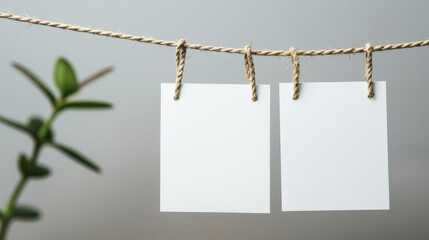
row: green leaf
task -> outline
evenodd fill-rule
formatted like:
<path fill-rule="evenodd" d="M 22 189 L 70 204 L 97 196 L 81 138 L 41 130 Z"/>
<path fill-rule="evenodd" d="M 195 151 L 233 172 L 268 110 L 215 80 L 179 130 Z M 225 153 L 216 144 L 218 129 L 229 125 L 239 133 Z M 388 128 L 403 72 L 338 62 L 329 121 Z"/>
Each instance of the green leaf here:
<path fill-rule="evenodd" d="M 39 117 L 33 117 L 31 118 L 30 119 L 28 125 L 27 124 L 28 128 L 36 138 L 38 137 L 38 133 L 45 123 L 43 119 Z M 53 132 L 51 128 L 50 127 L 47 131 L 45 136 L 44 139 L 40 139 L 45 142 L 50 142 L 52 141 L 54 136 Z"/>
<path fill-rule="evenodd" d="M 4 219 L 4 215 L 2 211 L 0 211 L 0 220 Z"/>
<path fill-rule="evenodd" d="M 106 75 L 112 71 L 113 71 L 113 67 L 111 66 L 106 68 L 102 70 L 101 70 L 96 73 L 85 79 L 79 84 L 79 88 L 81 89 L 89 84 Z"/>
<path fill-rule="evenodd" d="M 66 59 L 62 58 L 61 58 L 57 61 L 54 73 L 54 77 L 56 85 L 60 92 L 63 99 L 74 93 L 78 91 L 79 87 L 77 80 L 76 75 L 71 65 Z"/>
<path fill-rule="evenodd" d="M 99 167 L 94 163 L 90 160 L 82 155 L 75 150 L 69 147 L 56 143 L 52 143 L 49 145 L 60 151 L 71 158 L 77 162 L 90 169 L 98 173 L 101 171 Z"/>
<path fill-rule="evenodd" d="M 36 117 L 31 117 L 27 125 L 31 132 L 32 132 L 37 135 L 38 132 L 42 127 L 44 123 L 43 119 L 35 116 Z"/>
<path fill-rule="evenodd" d="M 29 161 L 25 155 L 21 154 L 18 161 L 19 161 L 19 167 L 21 172 L 23 176 L 38 178 L 46 177 L 50 174 L 50 170 L 48 168 L 41 166 L 36 165 L 36 163 L 34 162 Z"/>
<path fill-rule="evenodd" d="M 53 106 L 55 106 L 55 101 L 56 103 L 55 97 L 54 95 L 46 85 L 34 74 L 28 69 L 24 67 L 24 66 L 17 63 L 14 63 L 11 65 L 23 74 L 28 77 L 28 79 L 32 81 L 35 86 L 44 93 L 44 94 L 48 99 L 52 105 Z"/>
<path fill-rule="evenodd" d="M 11 127 L 20 131 L 22 131 L 31 135 L 33 135 L 32 134 L 31 130 L 26 127 L 27 126 L 22 125 L 22 124 L 10 119 L 0 116 L 0 123 L 2 123 L 6 125 L 7 126 Z"/>
<path fill-rule="evenodd" d="M 38 210 L 36 208 L 29 206 L 16 206 L 12 214 L 12 218 L 24 220 L 36 220 L 40 218 L 40 214 Z"/>
<path fill-rule="evenodd" d="M 70 101 L 65 103 L 59 107 L 59 111 L 61 111 L 67 109 L 80 109 L 84 110 L 91 109 L 107 109 L 112 108 L 112 104 L 106 102 L 87 100 L 80 100 L 78 101 Z"/>

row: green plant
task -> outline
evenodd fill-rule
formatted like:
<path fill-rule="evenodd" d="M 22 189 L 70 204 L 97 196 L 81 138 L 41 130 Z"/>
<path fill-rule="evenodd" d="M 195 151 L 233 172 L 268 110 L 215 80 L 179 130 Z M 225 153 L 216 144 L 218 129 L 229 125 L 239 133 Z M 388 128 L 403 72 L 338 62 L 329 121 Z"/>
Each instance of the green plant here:
<path fill-rule="evenodd" d="M 5 240 L 8 229 L 13 220 L 37 220 L 40 216 L 40 211 L 33 207 L 18 204 L 18 200 L 28 181 L 34 179 L 44 178 L 50 175 L 50 169 L 45 166 L 38 163 L 39 154 L 43 147 L 48 146 L 53 148 L 59 151 L 91 170 L 99 173 L 100 169 L 96 164 L 74 149 L 59 143 L 55 141 L 54 134 L 52 127 L 54 121 L 59 114 L 67 110 L 78 109 L 108 109 L 112 107 L 111 103 L 89 100 L 71 100 L 70 97 L 95 80 L 112 71 L 111 66 L 78 83 L 76 75 L 71 65 L 65 58 L 59 58 L 54 69 L 54 76 L 55 84 L 60 93 L 58 97 L 34 74 L 29 70 L 23 66 L 17 63 L 13 63 L 13 67 L 26 76 L 45 96 L 52 107 L 52 111 L 49 117 L 45 120 L 40 117 L 31 117 L 26 125 L 0 115 L 0 123 L 25 133 L 32 138 L 34 145 L 31 156 L 21 153 L 18 158 L 18 166 L 20 173 L 20 178 L 7 204 L 3 210 L 0 209 L 0 240 Z"/>

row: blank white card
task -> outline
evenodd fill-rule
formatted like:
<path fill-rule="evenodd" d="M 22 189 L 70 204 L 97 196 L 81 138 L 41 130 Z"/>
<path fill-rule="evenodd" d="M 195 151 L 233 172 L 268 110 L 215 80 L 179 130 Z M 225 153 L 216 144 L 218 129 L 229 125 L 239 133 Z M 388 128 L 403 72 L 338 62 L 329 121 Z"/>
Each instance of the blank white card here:
<path fill-rule="evenodd" d="M 258 101 L 251 101 L 251 89 L 249 85 L 217 84 L 183 84 L 181 89 L 180 100 L 173 101 L 175 84 L 161 84 L 161 150 L 160 209 L 164 212 L 229 212 L 252 213 L 269 213 L 270 209 L 270 87 L 266 85 L 257 85 Z"/>
<path fill-rule="evenodd" d="M 389 209 L 388 158 L 387 127 L 386 96 L 386 82 L 375 82 L 375 100 L 370 100 L 366 97 L 368 93 L 366 81 L 360 82 L 344 82 L 302 83 L 299 100 L 292 100 L 292 83 L 280 83 L 280 114 L 282 207 L 283 211 L 353 210 L 364 210 Z"/>

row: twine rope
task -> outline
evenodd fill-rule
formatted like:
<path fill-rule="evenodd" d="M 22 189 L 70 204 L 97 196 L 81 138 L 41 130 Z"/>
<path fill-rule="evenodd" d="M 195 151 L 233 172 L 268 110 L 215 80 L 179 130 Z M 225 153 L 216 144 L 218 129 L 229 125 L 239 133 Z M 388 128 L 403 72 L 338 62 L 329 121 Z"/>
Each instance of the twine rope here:
<path fill-rule="evenodd" d="M 178 42 L 158 39 L 154 38 L 139 36 L 104 30 L 96 29 L 74 25 L 42 20 L 40 19 L 16 15 L 8 13 L 0 12 L 0 18 L 21 22 L 78 32 L 113 38 L 172 47 L 176 47 L 176 83 L 174 100 L 180 99 L 180 91 L 184 68 L 187 48 L 196 50 L 234 54 L 244 54 L 245 62 L 246 74 L 252 90 L 252 100 L 257 101 L 255 76 L 255 72 L 252 55 L 261 56 L 291 56 L 293 67 L 293 71 L 292 75 L 293 81 L 293 100 L 299 99 L 299 55 L 304 56 L 321 56 L 345 54 L 350 54 L 365 53 L 365 75 L 368 86 L 368 99 L 375 99 L 374 87 L 372 79 L 372 56 L 373 52 L 422 47 L 429 45 L 429 39 L 418 41 L 393 44 L 378 45 L 374 46 L 368 44 L 363 47 L 355 47 L 339 49 L 301 50 L 297 50 L 291 47 L 288 51 L 284 50 L 252 50 L 250 46 L 246 46 L 244 49 L 213 46 L 198 44 L 187 44 L 185 40 L 179 40 Z"/>
<path fill-rule="evenodd" d="M 366 49 L 365 56 L 365 61 L 366 59 L 365 66 L 366 68 L 365 75 L 368 86 L 368 98 L 370 99 L 374 99 L 375 97 L 374 88 L 372 78 L 372 71 L 373 67 L 372 62 L 372 56 L 373 48 L 371 44 L 369 43 L 368 42 L 365 46 L 365 51 Z"/>
<path fill-rule="evenodd" d="M 250 45 L 246 45 L 244 49 L 244 55 L 245 71 L 248 81 L 249 85 L 250 83 L 252 94 L 252 99 L 253 101 L 257 101 L 258 97 L 257 98 L 256 86 L 255 73 L 255 69 L 253 61 L 253 59 L 251 51 L 251 47 Z"/>
<path fill-rule="evenodd" d="M 292 72 L 293 90 L 293 100 L 297 100 L 299 97 L 299 84 L 300 68 L 299 57 L 298 59 L 297 50 L 293 47 L 291 47 L 290 50 L 291 54 L 292 68 Z"/>
<path fill-rule="evenodd" d="M 175 91 L 174 100 L 179 100 L 180 96 L 181 85 L 182 83 L 184 69 L 186 56 L 186 41 L 182 38 L 181 41 L 180 39 L 176 48 L 176 80 Z"/>
<path fill-rule="evenodd" d="M 177 47 L 179 42 L 158 39 L 154 38 L 139 36 L 104 30 L 96 29 L 74 25 L 42 20 L 40 19 L 16 15 L 8 13 L 0 12 L 0 18 L 8 19 L 14 21 L 23 22 L 67 30 L 114 38 L 140 42 L 172 47 Z M 311 56 L 337 55 L 340 54 L 353 54 L 366 52 L 365 47 L 350 47 L 352 48 L 316 50 L 302 50 L 296 51 L 296 55 Z M 426 40 L 402 43 L 379 45 L 373 46 L 372 52 L 411 48 L 427 46 L 429 45 L 429 39 Z M 238 54 L 243 54 L 243 49 L 213 46 L 197 44 L 185 44 L 186 48 L 204 51 Z M 292 51 L 281 50 L 251 50 L 252 55 L 261 56 L 290 56 Z"/>

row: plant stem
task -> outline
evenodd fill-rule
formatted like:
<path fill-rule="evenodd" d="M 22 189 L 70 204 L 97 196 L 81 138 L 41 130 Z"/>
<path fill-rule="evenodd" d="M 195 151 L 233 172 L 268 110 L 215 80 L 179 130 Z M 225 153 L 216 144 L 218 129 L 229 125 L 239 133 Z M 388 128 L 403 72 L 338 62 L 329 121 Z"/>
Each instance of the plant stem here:
<path fill-rule="evenodd" d="M 49 118 L 39 131 L 38 134 L 38 139 L 44 139 L 55 118 L 58 112 L 57 108 L 55 108 L 51 114 Z"/>
<path fill-rule="evenodd" d="M 5 240 L 6 238 L 8 228 L 9 224 L 9 221 L 4 220 L 3 219 L 1 223 L 0 234 L 0 240 Z"/>
<path fill-rule="evenodd" d="M 14 190 L 5 210 L 4 215 L 2 221 L 2 225 L 0 231 L 0 240 L 5 240 L 7 235 L 7 232 L 11 222 L 11 220 L 13 216 L 13 212 L 16 206 L 18 200 L 28 180 L 28 177 L 21 175 L 20 179 Z M 37 161 L 37 158 L 39 154 L 42 145 L 35 141 L 35 145 L 32 154 L 31 161 Z"/>
<path fill-rule="evenodd" d="M 0 236 L 0 240 L 6 240 L 7 232 L 11 222 L 13 216 L 13 212 L 15 208 L 19 198 L 23 190 L 24 189 L 29 178 L 21 174 L 20 180 L 16 186 L 11 197 L 3 214 L 4 215 L 1 221 Z M 55 118 L 58 112 L 59 111 L 55 107 L 49 118 L 42 127 L 37 135 L 34 140 L 34 146 L 32 154 L 30 161 L 37 162 L 38 156 L 41 149 L 43 145 L 43 141 Z"/>
<path fill-rule="evenodd" d="M 3 220 L 2 221 L 2 227 L 0 230 L 0 240 L 5 240 L 8 228 L 13 214 L 13 210 L 14 210 L 18 199 L 27 182 L 28 178 L 22 176 L 16 187 L 9 202 L 5 211 Z"/>

